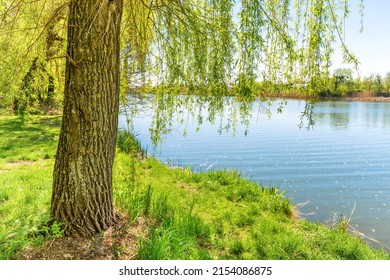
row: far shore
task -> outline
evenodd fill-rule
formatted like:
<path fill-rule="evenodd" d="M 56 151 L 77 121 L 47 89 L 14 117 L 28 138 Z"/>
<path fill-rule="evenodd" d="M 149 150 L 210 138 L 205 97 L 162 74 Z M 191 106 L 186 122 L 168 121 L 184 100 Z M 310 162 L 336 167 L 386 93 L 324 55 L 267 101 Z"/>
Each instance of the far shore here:
<path fill-rule="evenodd" d="M 355 93 L 345 97 L 341 97 L 342 100 L 354 101 L 373 102 L 390 102 L 390 96 L 385 96 L 378 94 L 367 92 L 358 92 L 360 93 Z"/>
<path fill-rule="evenodd" d="M 325 101 L 329 100 L 342 101 L 349 101 L 372 102 L 390 102 L 390 96 L 385 96 L 383 95 L 370 92 L 354 92 L 356 93 L 351 93 L 344 96 L 336 97 L 319 97 L 315 100 Z M 265 96 L 275 98 L 298 99 L 309 99 L 304 94 L 298 93 L 285 93 L 275 94 L 271 93 L 271 94 Z"/>

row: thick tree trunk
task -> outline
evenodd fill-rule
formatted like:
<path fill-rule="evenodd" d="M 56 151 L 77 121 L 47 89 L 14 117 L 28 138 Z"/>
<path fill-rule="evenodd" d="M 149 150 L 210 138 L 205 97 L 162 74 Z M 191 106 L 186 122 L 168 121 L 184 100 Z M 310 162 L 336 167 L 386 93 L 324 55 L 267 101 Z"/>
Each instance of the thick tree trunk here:
<path fill-rule="evenodd" d="M 69 5 L 68 36 L 67 58 L 65 84 L 63 118 L 54 171 L 53 189 L 51 205 L 51 215 L 54 220 L 65 223 L 65 230 L 66 234 L 90 236 L 107 228 L 115 223 L 115 215 L 113 207 L 112 186 L 112 169 L 115 152 L 118 118 L 120 79 L 119 75 L 120 27 L 122 12 L 123 0 L 71 0 Z"/>

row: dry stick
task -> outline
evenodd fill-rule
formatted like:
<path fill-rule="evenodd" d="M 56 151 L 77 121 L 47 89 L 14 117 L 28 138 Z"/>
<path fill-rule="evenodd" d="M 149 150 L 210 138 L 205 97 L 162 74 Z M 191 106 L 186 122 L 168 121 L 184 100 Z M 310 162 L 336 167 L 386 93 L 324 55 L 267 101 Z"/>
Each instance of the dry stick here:
<path fill-rule="evenodd" d="M 72 59 L 66 51 L 65 54 L 66 57 L 70 62 L 73 66 L 77 66 L 78 63 L 82 61 L 82 59 L 77 62 Z"/>
<path fill-rule="evenodd" d="M 7 14 L 12 12 L 12 10 L 16 8 L 20 5 L 22 1 L 21 1 L 18 3 L 14 4 L 16 0 L 13 0 L 9 5 L 7 9 L 4 12 L 2 16 L 2 22 L 4 22 L 5 24 L 6 20 Z M 1 27 L 1 23 L 0 25 Z"/>

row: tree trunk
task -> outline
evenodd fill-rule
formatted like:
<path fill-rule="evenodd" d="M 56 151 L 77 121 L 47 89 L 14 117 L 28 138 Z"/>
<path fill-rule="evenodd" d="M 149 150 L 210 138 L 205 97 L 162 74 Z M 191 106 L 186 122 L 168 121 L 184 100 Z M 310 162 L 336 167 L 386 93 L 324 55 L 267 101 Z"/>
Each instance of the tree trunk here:
<path fill-rule="evenodd" d="M 53 177 L 53 188 L 51 206 L 51 216 L 56 221 L 65 223 L 65 234 L 73 235 L 91 236 L 113 225 L 116 219 L 113 207 L 112 186 L 112 169 L 115 153 L 118 119 L 120 80 L 119 72 L 120 34 L 120 25 L 122 13 L 123 0 L 71 0 L 69 5 L 68 38 L 63 117 Z"/>

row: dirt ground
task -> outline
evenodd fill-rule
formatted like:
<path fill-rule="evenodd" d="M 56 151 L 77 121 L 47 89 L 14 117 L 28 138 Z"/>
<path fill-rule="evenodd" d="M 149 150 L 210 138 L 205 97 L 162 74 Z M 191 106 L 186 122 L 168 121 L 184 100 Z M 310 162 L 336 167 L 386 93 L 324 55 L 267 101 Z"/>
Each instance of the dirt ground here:
<path fill-rule="evenodd" d="M 113 260 L 117 259 L 126 260 L 131 260 L 136 259 L 138 250 L 138 242 L 139 238 L 146 235 L 146 224 L 144 218 L 138 218 L 138 220 L 130 225 L 128 220 L 124 215 L 120 215 L 120 218 L 116 225 L 105 231 L 105 232 L 91 238 L 77 237 L 65 237 L 57 239 L 48 239 L 45 243 L 38 247 L 28 247 L 19 252 L 17 259 L 22 260 Z"/>

